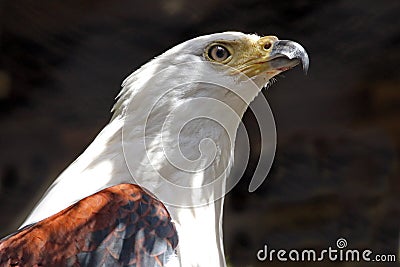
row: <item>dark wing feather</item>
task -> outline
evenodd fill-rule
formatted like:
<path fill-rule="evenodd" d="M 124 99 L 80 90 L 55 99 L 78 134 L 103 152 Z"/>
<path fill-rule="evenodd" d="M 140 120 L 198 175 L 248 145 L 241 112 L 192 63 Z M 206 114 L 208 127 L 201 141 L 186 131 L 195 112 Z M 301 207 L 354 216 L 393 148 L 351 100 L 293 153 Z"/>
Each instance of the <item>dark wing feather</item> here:
<path fill-rule="evenodd" d="M 168 258 L 173 255 L 178 242 L 176 230 L 164 205 L 159 201 L 147 193 L 137 185 L 127 184 L 121 184 L 103 190 L 80 201 L 66 209 L 50 217 L 35 224 L 26 227 L 0 241 L 0 266 L 118 266 L 153 267 L 163 266 Z"/>

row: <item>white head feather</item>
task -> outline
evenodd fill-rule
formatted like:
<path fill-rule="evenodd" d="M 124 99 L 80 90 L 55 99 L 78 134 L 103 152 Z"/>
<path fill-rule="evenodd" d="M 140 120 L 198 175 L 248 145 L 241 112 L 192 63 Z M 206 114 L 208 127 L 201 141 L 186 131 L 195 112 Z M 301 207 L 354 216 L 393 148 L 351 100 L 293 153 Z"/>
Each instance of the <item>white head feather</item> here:
<path fill-rule="evenodd" d="M 261 37 L 235 32 L 226 32 L 198 37 L 176 46 L 146 64 L 126 78 L 113 110 L 113 118 L 81 156 L 60 175 L 25 222 L 25 225 L 41 220 L 65 208 L 73 203 L 106 187 L 125 182 L 138 183 L 154 194 L 166 204 L 177 227 L 179 238 L 179 247 L 178 260 L 182 266 L 225 266 L 222 241 L 222 210 L 226 179 L 232 165 L 233 151 L 238 125 L 248 105 L 271 78 L 281 71 L 262 72 L 248 79 L 243 73 L 233 71 L 231 67 L 211 62 L 204 52 L 214 42 L 239 42 L 244 40 L 248 43 L 258 43 Z"/>

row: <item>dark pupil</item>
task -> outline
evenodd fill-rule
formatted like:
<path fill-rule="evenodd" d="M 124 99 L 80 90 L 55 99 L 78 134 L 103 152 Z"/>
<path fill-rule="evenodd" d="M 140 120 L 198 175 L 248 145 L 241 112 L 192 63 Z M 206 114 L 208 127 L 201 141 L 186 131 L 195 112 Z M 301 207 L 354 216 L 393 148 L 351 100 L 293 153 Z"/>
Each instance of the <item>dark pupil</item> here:
<path fill-rule="evenodd" d="M 219 58 L 223 58 L 225 55 L 225 49 L 221 47 L 217 47 L 216 56 Z"/>

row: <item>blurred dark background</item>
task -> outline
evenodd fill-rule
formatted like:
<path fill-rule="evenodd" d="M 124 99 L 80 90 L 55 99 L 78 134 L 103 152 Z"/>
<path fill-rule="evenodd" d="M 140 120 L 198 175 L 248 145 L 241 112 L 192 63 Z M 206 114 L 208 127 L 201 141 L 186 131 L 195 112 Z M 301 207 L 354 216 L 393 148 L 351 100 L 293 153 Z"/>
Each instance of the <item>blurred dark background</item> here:
<path fill-rule="evenodd" d="M 399 153 L 400 149 L 400 1 L 345 1 L 274 1 L 254 0 L 230 1 L 226 0 L 162 1 L 66 1 L 0 0 L 0 237 L 15 230 L 56 176 L 83 151 L 110 118 L 110 110 L 123 78 L 144 63 L 172 46 L 199 35 L 229 30 L 266 35 L 273 34 L 283 39 L 297 40 L 308 50 L 311 60 L 309 75 L 305 77 L 298 68 L 278 77 L 278 82 L 264 92 L 275 115 L 278 137 L 276 158 L 267 180 L 255 193 L 249 194 L 247 189 L 259 151 L 257 126 L 250 112 L 243 119 L 252 135 L 252 161 L 242 180 L 227 197 L 224 227 L 226 251 L 229 262 L 234 266 L 281 266 L 279 262 L 259 263 L 255 253 L 266 244 L 273 249 L 328 248 L 341 236 L 347 239 L 349 248 L 371 249 L 375 253 L 398 254 L 400 217 Z M 321 266 L 365 266 L 365 263 L 324 262 Z M 310 263 L 287 263 L 291 266 L 309 266 Z M 392 266 L 382 263 L 369 266 Z"/>

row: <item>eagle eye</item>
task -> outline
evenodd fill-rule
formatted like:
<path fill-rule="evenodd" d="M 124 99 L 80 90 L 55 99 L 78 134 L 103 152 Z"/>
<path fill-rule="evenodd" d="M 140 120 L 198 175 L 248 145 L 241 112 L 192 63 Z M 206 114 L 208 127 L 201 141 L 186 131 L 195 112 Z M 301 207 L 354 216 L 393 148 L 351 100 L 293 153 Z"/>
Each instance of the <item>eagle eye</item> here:
<path fill-rule="evenodd" d="M 222 62 L 224 61 L 231 55 L 228 49 L 221 45 L 212 45 L 208 50 L 208 57 L 213 60 L 218 62 Z"/>

